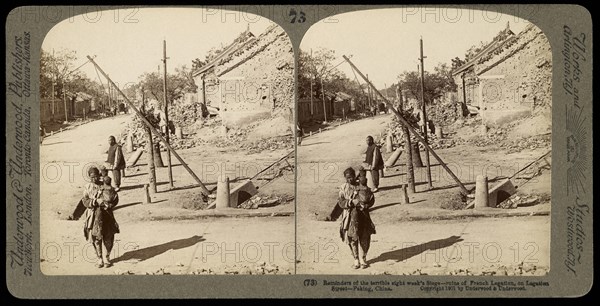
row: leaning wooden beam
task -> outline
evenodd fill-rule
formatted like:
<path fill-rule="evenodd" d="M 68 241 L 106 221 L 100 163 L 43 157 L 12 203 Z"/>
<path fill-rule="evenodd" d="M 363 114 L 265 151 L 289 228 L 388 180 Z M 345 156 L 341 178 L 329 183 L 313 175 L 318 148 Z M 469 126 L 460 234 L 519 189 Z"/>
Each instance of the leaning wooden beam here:
<path fill-rule="evenodd" d="M 275 165 L 283 160 L 287 158 L 295 152 L 295 150 L 293 150 L 278 160 L 274 162 L 265 168 L 260 171 L 252 177 L 249 179 L 251 180 L 255 179 L 257 177 L 261 174 Z"/>
<path fill-rule="evenodd" d="M 466 188 L 458 178 L 448 167 L 423 138 L 410 124 L 393 106 L 393 104 L 382 95 L 374 86 L 344 54 L 343 57 L 351 66 L 365 81 L 373 90 L 376 93 L 384 100 L 390 110 L 394 113 L 399 120 L 402 125 L 408 128 L 411 133 L 415 135 L 432 154 L 437 160 L 440 164 L 449 174 L 456 182 L 461 189 L 463 194 L 469 194 L 469 192 Z"/>
<path fill-rule="evenodd" d="M 93 63 L 100 73 L 106 78 L 108 82 L 114 86 L 119 93 L 123 96 L 125 101 L 131 109 L 133 109 L 142 121 L 165 145 L 168 148 L 195 180 L 199 185 L 202 191 L 205 195 L 209 195 L 211 193 L 202 182 L 189 167 L 174 149 L 170 145 L 157 129 L 155 129 L 145 117 L 135 106 L 128 98 L 116 85 L 108 76 L 98 65 L 93 59 L 93 58 L 88 55 L 87 57 L 91 63 Z"/>

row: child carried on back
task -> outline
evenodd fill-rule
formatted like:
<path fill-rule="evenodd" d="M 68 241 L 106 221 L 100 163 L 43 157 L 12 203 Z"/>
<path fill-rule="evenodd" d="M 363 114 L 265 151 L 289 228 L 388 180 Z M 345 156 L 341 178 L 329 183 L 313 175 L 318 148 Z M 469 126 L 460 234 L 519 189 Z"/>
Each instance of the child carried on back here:
<path fill-rule="evenodd" d="M 372 199 L 374 196 L 370 189 L 367 185 L 367 180 L 366 175 L 363 175 L 361 170 L 358 178 L 359 184 L 356 190 L 356 194 L 355 198 L 359 200 L 359 202 L 356 206 L 359 210 L 363 211 L 368 209 L 372 204 Z"/>
<path fill-rule="evenodd" d="M 118 195 L 114 188 L 111 185 L 111 178 L 107 176 L 106 176 L 104 177 L 103 178 L 103 184 L 101 192 L 101 196 L 103 200 L 103 202 L 102 206 L 105 210 L 108 208 L 113 208 L 108 206 L 107 207 L 107 203 L 115 203 L 113 206 L 117 204 L 118 199 Z"/>

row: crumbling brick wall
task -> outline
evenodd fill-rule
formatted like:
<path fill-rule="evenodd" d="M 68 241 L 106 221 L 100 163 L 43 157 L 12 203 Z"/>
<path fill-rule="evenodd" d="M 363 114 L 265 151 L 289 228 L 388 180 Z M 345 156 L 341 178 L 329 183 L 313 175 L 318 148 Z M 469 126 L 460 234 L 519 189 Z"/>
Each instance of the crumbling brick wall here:
<path fill-rule="evenodd" d="M 480 58 L 465 79 L 467 104 L 482 107 L 484 111 L 520 109 L 528 109 L 533 111 L 551 108 L 552 70 L 552 63 L 551 48 L 548 40 L 542 31 L 531 23 L 519 34 L 509 39 L 499 48 Z M 462 77 L 458 75 L 454 78 L 458 86 L 459 99 L 462 100 Z"/>
<path fill-rule="evenodd" d="M 287 114 L 293 106 L 294 84 L 294 70 L 293 49 L 291 43 L 284 30 L 277 25 L 273 25 L 260 35 L 252 40 L 246 43 L 237 51 L 220 61 L 214 69 L 204 76 L 208 80 L 206 87 L 206 100 L 209 105 L 221 108 L 223 117 L 235 118 L 237 123 L 247 117 L 249 121 L 260 118 L 271 117 Z M 202 75 L 198 75 L 195 79 L 200 89 Z M 198 95 L 202 95 L 201 88 Z"/>
<path fill-rule="evenodd" d="M 503 78 L 484 80 L 482 89 L 483 101 L 487 110 L 519 108 L 526 108 L 535 109 L 551 107 L 552 72 L 552 57 L 550 45 L 546 37 L 540 29 L 531 24 L 517 37 L 515 42 L 490 57 L 480 65 L 476 66 L 476 73 L 482 77 L 503 75 Z"/>

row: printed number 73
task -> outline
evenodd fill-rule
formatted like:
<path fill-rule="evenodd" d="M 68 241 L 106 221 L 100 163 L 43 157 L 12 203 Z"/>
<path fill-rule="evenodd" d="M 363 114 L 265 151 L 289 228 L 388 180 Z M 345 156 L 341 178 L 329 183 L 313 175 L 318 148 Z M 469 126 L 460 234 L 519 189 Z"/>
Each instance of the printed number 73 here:
<path fill-rule="evenodd" d="M 297 17 L 297 22 L 299 23 L 303 23 L 306 21 L 305 14 L 305 13 L 301 11 L 298 13 L 293 7 L 291 10 L 290 8 L 289 16 L 294 17 L 291 19 L 291 23 L 295 23 Z"/>

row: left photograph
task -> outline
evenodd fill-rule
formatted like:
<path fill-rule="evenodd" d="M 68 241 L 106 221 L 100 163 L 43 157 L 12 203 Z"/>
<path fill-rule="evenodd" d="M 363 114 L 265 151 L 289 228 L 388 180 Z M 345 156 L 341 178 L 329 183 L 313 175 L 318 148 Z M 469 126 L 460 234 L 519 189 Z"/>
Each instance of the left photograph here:
<path fill-rule="evenodd" d="M 294 50 L 285 30 L 269 20 L 253 14 L 214 9 L 186 8 L 133 8 L 90 12 L 63 20 L 48 32 L 42 46 L 40 65 L 40 268 L 45 275 L 84 275 L 243 274 L 262 275 L 294 273 L 295 251 L 294 195 L 295 163 Z"/>

